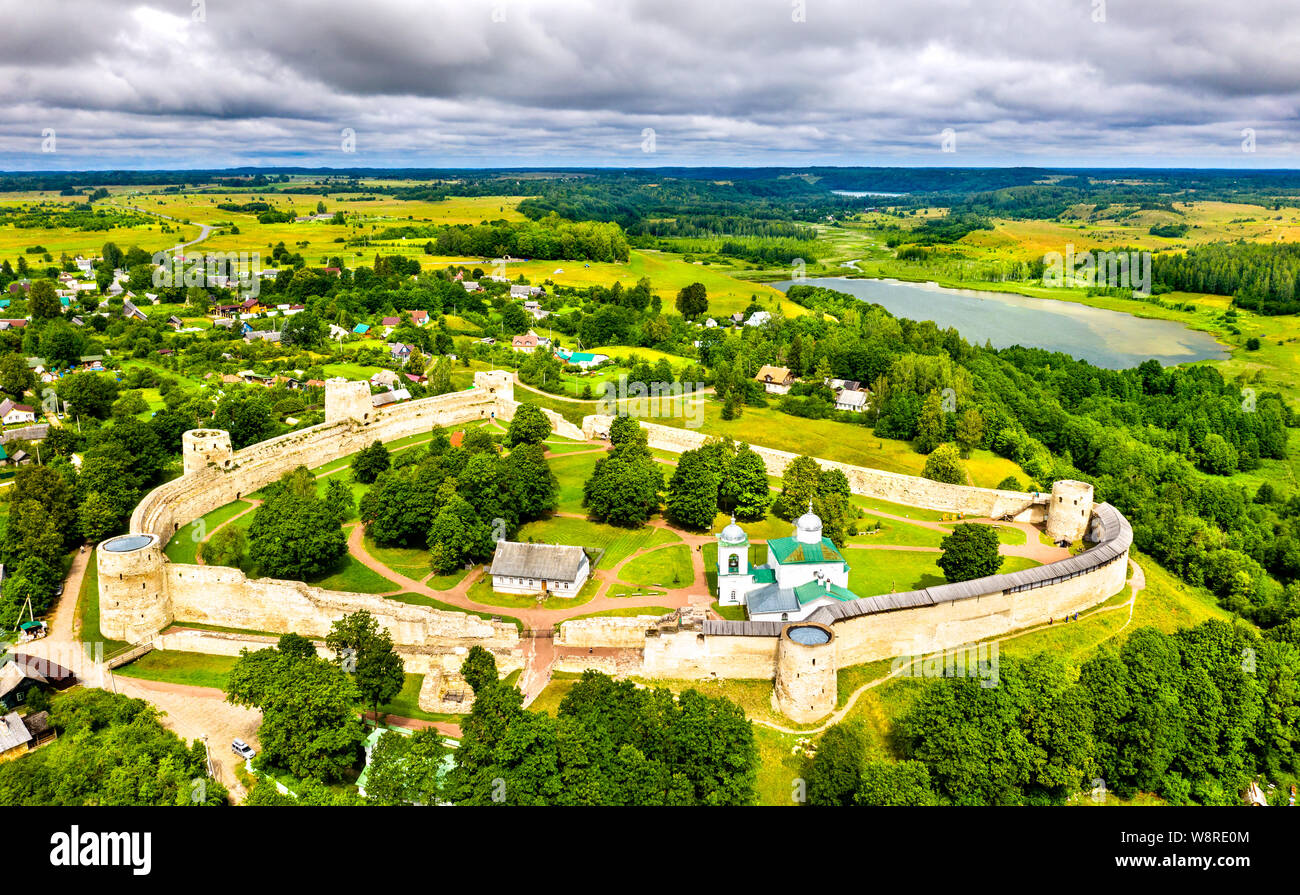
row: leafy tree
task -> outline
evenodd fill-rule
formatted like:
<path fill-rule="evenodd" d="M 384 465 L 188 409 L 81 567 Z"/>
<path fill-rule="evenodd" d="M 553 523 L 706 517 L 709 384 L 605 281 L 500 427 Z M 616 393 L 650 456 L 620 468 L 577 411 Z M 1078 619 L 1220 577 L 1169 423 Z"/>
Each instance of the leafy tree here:
<path fill-rule="evenodd" d="M 80 533 L 85 540 L 94 543 L 103 540 L 116 530 L 120 522 L 117 509 L 110 500 L 97 492 L 91 492 L 81 504 L 78 511 Z"/>
<path fill-rule="evenodd" d="M 533 404 L 524 402 L 520 404 L 509 426 L 506 437 L 506 446 L 513 447 L 523 444 L 539 444 L 551 435 L 551 424 L 540 408 Z"/>
<path fill-rule="evenodd" d="M 688 320 L 694 320 L 706 313 L 708 309 L 708 302 L 707 291 L 703 284 L 697 282 L 684 287 L 678 292 L 675 304 L 678 311 Z"/>
<path fill-rule="evenodd" d="M 816 752 L 807 772 L 808 804 L 816 806 L 846 806 L 854 804 L 854 798 L 861 784 L 862 773 L 867 748 L 860 732 L 851 722 L 833 725 L 818 741 Z"/>
<path fill-rule="evenodd" d="M 314 496 L 314 479 L 309 497 L 291 488 L 293 472 L 281 478 L 280 487 L 273 488 L 261 505 L 255 510 L 253 520 L 248 529 L 249 555 L 262 574 L 271 577 L 301 580 L 317 577 L 336 565 L 347 553 L 347 540 L 335 509 Z"/>
<path fill-rule="evenodd" d="M 975 407 L 969 407 L 957 416 L 956 429 L 956 441 L 963 457 L 969 457 L 972 450 L 982 444 L 985 428 L 984 418 Z"/>
<path fill-rule="evenodd" d="M 999 552 L 999 540 L 996 527 L 970 523 L 960 523 L 953 528 L 952 534 L 945 536 L 941 542 L 943 553 L 937 562 L 949 582 L 965 581 L 996 574 L 1004 561 Z"/>
<path fill-rule="evenodd" d="M 69 405 L 69 411 L 82 416 L 103 419 L 107 418 L 118 393 L 118 385 L 110 376 L 97 373 L 83 372 L 68 375 L 59 380 L 56 386 L 57 395 Z"/>
<path fill-rule="evenodd" d="M 233 448 L 240 449 L 270 438 L 277 434 L 279 428 L 273 408 L 264 390 L 254 391 L 244 388 L 238 388 L 227 393 L 217 404 L 212 420 L 212 427 L 229 431 Z"/>
<path fill-rule="evenodd" d="M 236 525 L 223 525 L 199 546 L 203 560 L 207 565 L 242 568 L 248 550 L 247 540 L 244 530 Z"/>
<path fill-rule="evenodd" d="M 667 518 L 675 524 L 697 530 L 709 530 L 718 511 L 719 474 L 716 468 L 700 449 L 683 452 L 669 481 L 665 504 Z"/>
<path fill-rule="evenodd" d="M 425 728 L 408 737 L 388 730 L 381 735 L 372 753 L 366 779 L 366 802 L 382 805 L 432 805 L 441 802 L 443 788 L 441 780 L 450 752 L 439 733 L 434 728 Z"/>
<path fill-rule="evenodd" d="M 659 507 L 663 478 L 659 465 L 647 452 L 643 453 L 631 448 L 624 450 L 617 447 L 609 455 L 598 460 L 591 476 L 584 485 L 584 503 L 592 520 L 622 527 L 638 527 L 644 524 Z"/>
<path fill-rule="evenodd" d="M 390 468 L 391 463 L 390 454 L 386 446 L 380 440 L 375 440 L 368 446 L 360 451 L 352 461 L 352 476 L 354 481 L 365 484 L 371 484 L 378 478 L 379 474 Z"/>
<path fill-rule="evenodd" d="M 792 520 L 807 512 L 812 501 L 818 495 L 821 479 L 821 468 L 814 458 L 805 455 L 799 457 L 787 464 L 782 474 L 782 490 L 774 506 L 774 511 L 782 518 Z"/>
<path fill-rule="evenodd" d="M 513 503 L 516 517 L 521 521 L 537 519 L 554 510 L 558 504 L 558 480 L 545 459 L 543 445 L 525 445 L 515 447 L 503 461 L 502 476 L 502 489 Z"/>
<path fill-rule="evenodd" d="M 228 676 L 225 692 L 228 703 L 260 709 L 263 718 L 258 734 L 262 749 L 255 761 L 259 767 L 281 767 L 298 777 L 331 781 L 340 779 L 360 756 L 363 733 L 354 705 L 362 698 L 351 678 L 337 666 L 322 659 L 268 648 L 254 652 L 243 651 Z"/>
<path fill-rule="evenodd" d="M 921 453 L 928 454 L 935 450 L 946 438 L 946 421 L 941 397 L 938 391 L 931 391 L 923 401 L 917 427 L 916 442 L 916 450 Z"/>
<path fill-rule="evenodd" d="M 62 316 L 62 306 L 53 283 L 47 279 L 41 279 L 32 283 L 29 295 L 29 309 L 33 320 L 49 320 Z"/>
<path fill-rule="evenodd" d="M 427 540 L 431 551 L 431 568 L 442 574 L 450 573 L 467 561 L 487 559 L 493 549 L 492 531 L 487 522 L 481 520 L 471 505 L 457 493 L 443 503 L 430 528 Z"/>
<path fill-rule="evenodd" d="M 854 799 L 856 805 L 877 807 L 932 806 L 939 802 L 931 786 L 929 771 L 924 763 L 917 761 L 903 761 L 898 763 L 876 762 L 865 762 L 861 769 L 860 783 Z"/>
<path fill-rule="evenodd" d="M 353 517 L 356 512 L 356 504 L 352 490 L 341 478 L 336 476 L 330 478 L 326 486 L 324 498 L 327 505 L 331 507 L 341 523 Z"/>
<path fill-rule="evenodd" d="M 460 669 L 462 675 L 476 694 L 489 685 L 495 685 L 499 679 L 499 674 L 495 658 L 492 653 L 481 646 L 476 645 L 471 647 Z"/>
<path fill-rule="evenodd" d="M 36 379 L 34 373 L 27 365 L 22 355 L 18 353 L 12 352 L 0 355 L 0 390 L 16 400 L 21 400 L 26 392 L 36 388 Z"/>
<path fill-rule="evenodd" d="M 752 521 L 762 519 L 772 501 L 765 464 L 761 457 L 748 446 L 741 444 L 727 466 L 719 488 L 720 505 L 725 509 L 734 511 L 739 519 Z"/>
<path fill-rule="evenodd" d="M 377 723 L 379 707 L 396 697 L 405 683 L 404 665 L 401 658 L 394 649 L 388 629 L 380 629 L 377 622 L 369 612 L 360 610 L 333 622 L 325 644 L 336 653 L 336 663 L 351 674 L 361 696 L 374 709 Z"/>
<path fill-rule="evenodd" d="M 292 347 L 311 349 L 319 345 L 325 338 L 325 329 L 318 317 L 309 310 L 305 310 L 291 316 L 286 320 L 281 329 L 281 342 Z"/>
<path fill-rule="evenodd" d="M 955 446 L 946 443 L 938 446 L 927 458 L 922 472 L 922 476 L 931 480 L 953 484 L 966 484 L 968 479 L 967 474 L 960 460 L 959 452 Z"/>
<path fill-rule="evenodd" d="M 50 723 L 61 735 L 51 743 L 0 765 L 0 806 L 214 806 L 228 803 L 228 792 L 219 781 L 208 778 L 204 750 L 197 741 L 189 745 L 161 724 L 158 711 L 142 699 L 132 699 L 99 689 L 78 687 L 53 696 L 50 708 Z"/>

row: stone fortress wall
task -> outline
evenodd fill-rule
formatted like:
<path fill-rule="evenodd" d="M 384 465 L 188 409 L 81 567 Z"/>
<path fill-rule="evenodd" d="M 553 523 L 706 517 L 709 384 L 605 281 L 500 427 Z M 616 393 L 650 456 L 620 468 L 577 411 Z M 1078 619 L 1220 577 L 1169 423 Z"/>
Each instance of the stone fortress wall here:
<path fill-rule="evenodd" d="M 161 548 L 185 524 L 269 484 L 299 465 L 314 467 L 354 453 L 377 439 L 385 441 L 493 417 L 510 418 L 515 410 L 512 374 L 498 371 L 477 372 L 473 389 L 377 409 L 370 403 L 368 384 L 333 380 L 326 382 L 326 422 L 232 452 L 228 434 L 219 430 L 193 430 L 183 436 L 184 475 L 151 491 L 133 511 L 129 534 L 98 546 L 101 630 L 107 638 L 136 642 L 152 637 L 177 619 L 250 630 L 301 633 L 308 636 L 324 636 L 333 620 L 359 609 L 369 609 L 404 647 L 423 647 L 457 642 L 476 643 L 495 649 L 518 648 L 518 635 L 513 625 L 372 596 L 328 591 L 299 582 L 248 578 L 238 569 L 168 562 Z M 146 543 L 136 546 L 123 540 L 142 535 Z"/>
<path fill-rule="evenodd" d="M 941 483 L 819 459 L 822 467 L 843 469 L 855 494 L 934 510 L 1045 524 L 1054 541 L 1075 541 L 1086 531 L 1094 546 L 1075 557 L 1026 571 L 905 593 L 881 595 L 819 610 L 799 625 L 821 625 L 832 634 L 830 643 L 811 647 L 787 641 L 785 623 L 708 621 L 695 613 L 655 620 L 613 617 L 564 622 L 555 643 L 569 647 L 614 647 L 640 656 L 632 669 L 626 659 L 611 660 L 611 670 L 650 677 L 700 679 L 718 677 L 774 680 L 777 706 L 793 718 L 815 720 L 834 706 L 834 669 L 875 660 L 954 648 L 1081 611 L 1117 593 L 1124 586 L 1131 531 L 1125 518 L 1107 504 L 1093 506 L 1091 486 L 1075 482 L 1056 482 L 1052 494 L 1030 494 Z M 248 578 L 238 569 L 170 563 L 161 548 L 182 525 L 263 487 L 299 465 L 314 467 L 344 457 L 370 444 L 492 417 L 508 421 L 516 410 L 512 373 L 482 370 L 469 390 L 376 409 L 363 385 L 331 379 L 326 385 L 326 422 L 233 452 L 226 432 L 199 429 L 185 435 L 184 475 L 151 491 L 132 514 L 130 533 L 98 546 L 101 629 L 106 637 L 134 642 L 150 639 L 178 619 L 244 630 L 324 636 L 335 619 L 363 608 L 373 613 L 414 669 L 428 668 L 430 674 L 454 674 L 459 652 L 476 643 L 495 651 L 504 670 L 520 667 L 522 653 L 515 626 L 370 595 L 326 591 L 301 582 Z M 680 453 L 701 446 L 708 436 L 696 431 L 643 423 L 651 447 Z M 567 437 L 600 437 L 608 432 L 611 417 L 586 416 L 582 430 L 547 411 L 556 432 Z M 164 647 L 210 651 L 221 638 L 209 631 L 161 637 Z M 780 475 L 795 454 L 752 445 L 771 475 Z"/>

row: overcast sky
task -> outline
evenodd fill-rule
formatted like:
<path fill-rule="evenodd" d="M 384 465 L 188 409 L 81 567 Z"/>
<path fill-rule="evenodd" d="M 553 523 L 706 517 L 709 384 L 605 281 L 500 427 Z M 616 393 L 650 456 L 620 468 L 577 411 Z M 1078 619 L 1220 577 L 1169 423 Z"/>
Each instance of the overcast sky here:
<path fill-rule="evenodd" d="M 223 167 L 247 165 L 410 166 L 607 165 L 1164 165 L 1295 168 L 1300 157 L 1300 18 L 1295 0 L 741 0 L 570 0 L 566 2 L 393 0 L 0 0 L 0 169 Z M 1242 151 L 1246 128 L 1253 129 L 1255 152 Z M 354 152 L 345 151 L 345 128 L 355 133 Z M 955 153 L 942 151 L 948 128 Z"/>

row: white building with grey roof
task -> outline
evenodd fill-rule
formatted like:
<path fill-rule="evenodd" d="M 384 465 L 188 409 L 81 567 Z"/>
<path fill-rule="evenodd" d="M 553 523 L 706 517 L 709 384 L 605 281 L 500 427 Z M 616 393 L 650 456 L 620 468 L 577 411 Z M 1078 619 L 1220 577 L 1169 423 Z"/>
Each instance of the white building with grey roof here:
<path fill-rule="evenodd" d="M 493 589 L 501 593 L 551 595 L 566 597 L 576 597 L 590 575 L 590 564 L 583 547 L 576 546 L 513 542 L 502 540 L 497 543 L 490 571 Z"/>

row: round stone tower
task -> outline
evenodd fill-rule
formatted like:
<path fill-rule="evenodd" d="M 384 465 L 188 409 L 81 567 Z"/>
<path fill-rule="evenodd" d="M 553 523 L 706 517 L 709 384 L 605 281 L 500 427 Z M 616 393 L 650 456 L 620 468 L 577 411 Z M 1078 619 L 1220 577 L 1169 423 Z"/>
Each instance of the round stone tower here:
<path fill-rule="evenodd" d="M 1088 527 L 1092 512 L 1094 491 L 1092 484 L 1071 480 L 1057 480 L 1052 487 L 1046 522 L 1046 533 L 1057 544 L 1071 543 L 1082 538 Z"/>
<path fill-rule="evenodd" d="M 150 534 L 128 534 L 109 539 L 99 545 L 96 552 L 100 608 L 100 631 L 108 639 L 138 642 L 159 631 L 171 622 L 170 602 L 166 594 L 162 546 L 157 536 Z"/>
<path fill-rule="evenodd" d="M 812 723 L 832 713 L 837 700 L 837 672 L 835 635 L 830 627 L 810 622 L 798 622 L 787 625 L 783 630 L 778 643 L 773 703 L 776 709 L 794 721 L 801 723 Z"/>
<path fill-rule="evenodd" d="M 223 469 L 228 469 L 232 464 L 232 447 L 229 433 L 223 430 L 211 429 L 188 430 L 183 435 L 183 471 L 186 476 L 203 470 L 211 464 Z"/>
<path fill-rule="evenodd" d="M 325 401 L 326 423 L 331 424 L 351 420 L 364 424 L 374 419 L 378 412 L 372 402 L 369 381 L 351 381 L 340 378 L 332 378 L 325 381 Z"/>

